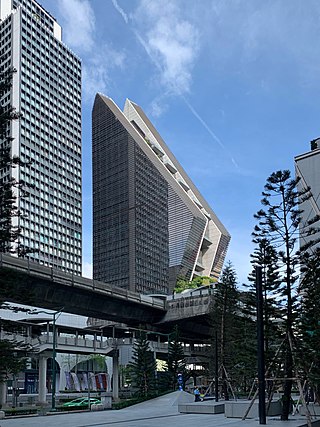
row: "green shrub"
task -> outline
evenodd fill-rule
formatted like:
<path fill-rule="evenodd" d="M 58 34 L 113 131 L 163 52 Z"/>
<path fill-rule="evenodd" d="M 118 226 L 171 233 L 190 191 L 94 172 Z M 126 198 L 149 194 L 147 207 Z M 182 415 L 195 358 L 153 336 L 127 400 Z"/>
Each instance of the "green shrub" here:
<path fill-rule="evenodd" d="M 26 415 L 37 414 L 38 410 L 37 408 L 12 408 L 8 409 L 3 409 L 4 413 L 5 411 L 5 416 L 11 416 Z"/>

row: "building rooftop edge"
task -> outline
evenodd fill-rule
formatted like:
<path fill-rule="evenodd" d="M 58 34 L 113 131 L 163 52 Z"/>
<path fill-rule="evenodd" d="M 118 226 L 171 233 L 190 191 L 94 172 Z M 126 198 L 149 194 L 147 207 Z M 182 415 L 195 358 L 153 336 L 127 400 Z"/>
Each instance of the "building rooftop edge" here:
<path fill-rule="evenodd" d="M 294 159 L 295 161 L 300 160 L 304 158 L 310 157 L 315 155 L 320 154 L 320 148 L 312 150 L 311 150 L 302 154 L 295 156 Z"/>
<path fill-rule="evenodd" d="M 231 238 L 231 236 L 223 224 L 219 219 L 211 207 L 202 195 L 194 183 L 188 175 L 180 163 L 167 145 L 157 130 L 139 105 L 127 98 L 126 102 L 128 101 L 136 110 L 151 131 L 155 136 L 158 141 L 163 147 L 168 157 L 172 160 L 174 164 L 178 166 L 178 170 L 182 177 L 187 182 L 191 189 L 204 206 L 204 208 L 210 212 L 214 218 L 214 221 L 217 227 L 219 227 L 220 232 L 227 237 Z"/>

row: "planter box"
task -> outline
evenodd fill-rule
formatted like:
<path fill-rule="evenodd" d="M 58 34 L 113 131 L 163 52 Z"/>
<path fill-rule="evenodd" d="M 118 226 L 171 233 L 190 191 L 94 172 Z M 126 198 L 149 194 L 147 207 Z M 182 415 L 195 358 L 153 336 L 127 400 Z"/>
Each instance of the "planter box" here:
<path fill-rule="evenodd" d="M 225 401 L 225 416 L 228 418 L 242 418 L 249 407 L 251 401 L 248 400 L 244 401 L 237 400 L 239 401 Z M 281 406 L 280 401 L 272 401 L 270 405 L 269 410 L 267 414 L 269 416 L 276 416 L 281 414 Z M 259 405 L 258 401 L 255 401 L 250 410 L 246 418 L 255 418 L 259 417 L 259 411 L 258 409 Z"/>
<path fill-rule="evenodd" d="M 187 413 L 208 414 L 220 414 L 224 412 L 224 403 L 221 403 L 213 401 L 201 401 L 203 402 L 199 402 L 180 404 L 178 405 L 178 409 L 180 413 Z"/>

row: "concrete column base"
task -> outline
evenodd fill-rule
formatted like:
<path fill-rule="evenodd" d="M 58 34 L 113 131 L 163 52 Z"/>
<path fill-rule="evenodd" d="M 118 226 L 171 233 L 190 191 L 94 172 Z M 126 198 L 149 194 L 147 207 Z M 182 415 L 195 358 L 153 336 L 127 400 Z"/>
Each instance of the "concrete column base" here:
<path fill-rule="evenodd" d="M 112 388 L 113 400 L 115 401 L 119 400 L 119 386 L 118 388 L 119 380 L 119 368 L 118 370 L 119 356 L 117 350 L 113 356 L 113 375 Z"/>

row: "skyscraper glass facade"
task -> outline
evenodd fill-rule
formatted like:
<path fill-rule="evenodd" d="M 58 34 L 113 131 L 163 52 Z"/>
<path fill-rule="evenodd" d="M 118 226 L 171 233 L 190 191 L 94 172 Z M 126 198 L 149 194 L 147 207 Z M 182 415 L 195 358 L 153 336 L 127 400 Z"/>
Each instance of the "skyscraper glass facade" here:
<path fill-rule="evenodd" d="M 93 205 L 94 217 L 93 221 L 94 261 L 94 278 L 103 281 L 143 293 L 152 292 L 166 292 L 168 279 L 168 235 L 167 184 L 159 172 L 155 170 L 152 163 L 140 148 L 111 110 L 98 98 L 95 104 L 93 115 L 93 157 L 94 161 L 93 174 Z"/>
<path fill-rule="evenodd" d="M 137 105 L 127 100 L 123 114 L 110 98 L 97 94 L 95 101 L 93 111 L 93 278 L 144 293 L 167 293 L 173 290 L 178 277 L 183 277 L 189 280 L 198 275 L 206 275 L 218 278 L 220 273 L 230 238 L 228 233 L 192 183 L 142 111 Z"/>
<path fill-rule="evenodd" d="M 17 154 L 25 164 L 7 172 L 20 181 L 32 186 L 28 188 L 29 197 L 23 197 L 17 192 L 20 215 L 14 220 L 21 229 L 20 247 L 30 248 L 28 258 L 41 264 L 55 267 L 70 273 L 81 274 L 82 251 L 81 166 L 81 60 L 63 44 L 61 38 L 61 28 L 54 18 L 34 0 L 0 0 L 1 71 L 11 66 L 15 67 L 12 90 L 4 95 L 4 104 L 13 105 L 22 115 L 21 119 L 13 123 L 9 131 L 12 138 L 12 154 Z"/>

